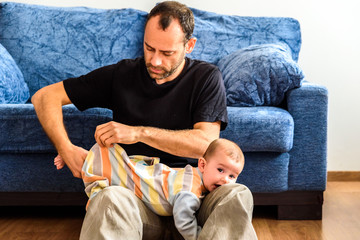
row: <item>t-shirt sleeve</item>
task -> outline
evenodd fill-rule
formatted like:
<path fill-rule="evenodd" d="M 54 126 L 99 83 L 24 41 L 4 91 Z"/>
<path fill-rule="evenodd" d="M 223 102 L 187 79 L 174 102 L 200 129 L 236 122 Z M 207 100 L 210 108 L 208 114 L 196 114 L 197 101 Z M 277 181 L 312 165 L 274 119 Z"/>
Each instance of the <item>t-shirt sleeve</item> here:
<path fill-rule="evenodd" d="M 116 65 L 110 65 L 95 70 L 85 75 L 83 75 L 77 78 L 72 78 L 64 80 L 63 82 L 65 90 L 68 96 L 71 101 L 78 109 L 82 111 L 89 108 L 96 107 L 111 108 L 112 91 L 111 93 L 114 72 L 116 68 Z"/>
<path fill-rule="evenodd" d="M 221 130 L 224 130 L 226 128 L 228 121 L 226 100 L 226 96 L 225 89 L 221 73 L 219 69 L 215 67 L 206 80 L 204 84 L 203 88 L 200 92 L 198 101 L 197 106 L 194 113 L 194 123 L 201 122 L 214 122 L 221 121 Z"/>

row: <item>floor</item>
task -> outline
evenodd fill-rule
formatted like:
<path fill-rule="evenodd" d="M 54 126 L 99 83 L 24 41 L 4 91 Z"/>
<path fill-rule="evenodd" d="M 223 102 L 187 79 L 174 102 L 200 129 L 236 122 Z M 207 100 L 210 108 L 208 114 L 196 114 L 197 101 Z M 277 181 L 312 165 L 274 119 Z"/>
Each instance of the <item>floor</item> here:
<path fill-rule="evenodd" d="M 259 239 L 263 240 L 308 239 L 315 240 L 319 239 L 334 240 L 351 240 L 360 239 L 360 182 L 329 182 L 324 196 L 323 221 L 280 221 L 274 219 L 274 209 L 270 207 L 256 207 L 254 213 L 253 224 Z M 67 240 L 78 239 L 85 210 L 77 207 L 69 208 L 54 208 L 34 207 L 30 208 L 18 207 L 0 207 L 0 240 L 30 240 L 34 239 L 39 240 Z"/>
<path fill-rule="evenodd" d="M 271 208 L 255 208 L 253 222 L 254 227 L 257 233 L 259 239 L 274 240 L 298 239 L 321 240 L 356 240 L 360 239 L 360 182 L 328 182 L 324 196 L 323 215 L 323 220 L 313 221 L 284 221 L 276 220 L 272 217 L 275 215 Z"/>

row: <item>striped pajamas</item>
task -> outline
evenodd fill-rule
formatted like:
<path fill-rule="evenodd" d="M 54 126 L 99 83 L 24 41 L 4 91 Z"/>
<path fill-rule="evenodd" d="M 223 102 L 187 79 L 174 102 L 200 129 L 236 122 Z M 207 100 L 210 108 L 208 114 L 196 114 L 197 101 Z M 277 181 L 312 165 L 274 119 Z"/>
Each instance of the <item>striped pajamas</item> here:
<path fill-rule="evenodd" d="M 126 152 L 116 143 L 113 148 L 102 148 L 96 143 L 89 152 L 82 169 L 82 176 L 85 186 L 85 191 L 89 198 L 89 201 L 95 197 L 97 193 L 108 186 L 118 185 L 130 189 L 139 198 L 153 211 L 157 214 L 163 216 L 174 216 L 174 221 L 177 228 L 185 239 L 196 239 L 201 228 L 197 224 L 195 213 L 200 207 L 201 201 L 206 191 L 202 182 L 202 175 L 197 168 L 192 167 L 188 165 L 184 168 L 172 168 L 160 163 L 158 158 L 154 158 L 142 156 L 127 156 Z"/>

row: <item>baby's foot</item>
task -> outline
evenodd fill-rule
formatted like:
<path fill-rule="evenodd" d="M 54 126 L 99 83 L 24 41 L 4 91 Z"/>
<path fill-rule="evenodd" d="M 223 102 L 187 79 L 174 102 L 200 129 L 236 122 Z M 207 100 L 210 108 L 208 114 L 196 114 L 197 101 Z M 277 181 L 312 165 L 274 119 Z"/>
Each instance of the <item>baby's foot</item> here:
<path fill-rule="evenodd" d="M 58 170 L 62 169 L 65 165 L 65 163 L 61 156 L 59 155 L 57 155 L 54 159 L 54 165 L 56 166 L 57 170 Z"/>

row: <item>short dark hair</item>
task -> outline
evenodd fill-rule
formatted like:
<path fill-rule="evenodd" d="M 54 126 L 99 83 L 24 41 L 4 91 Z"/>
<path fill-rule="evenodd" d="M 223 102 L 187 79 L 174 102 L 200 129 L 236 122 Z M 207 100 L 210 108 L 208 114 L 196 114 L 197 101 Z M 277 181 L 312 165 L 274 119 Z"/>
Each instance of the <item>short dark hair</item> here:
<path fill-rule="evenodd" d="M 194 17 L 192 11 L 185 5 L 175 1 L 166 1 L 158 4 L 151 10 L 147 17 L 146 25 L 150 18 L 160 15 L 160 19 L 159 24 L 164 31 L 170 25 L 173 19 L 178 19 L 180 23 L 182 29 L 185 35 L 185 41 L 187 42 L 191 37 L 193 33 L 194 27 Z"/>

